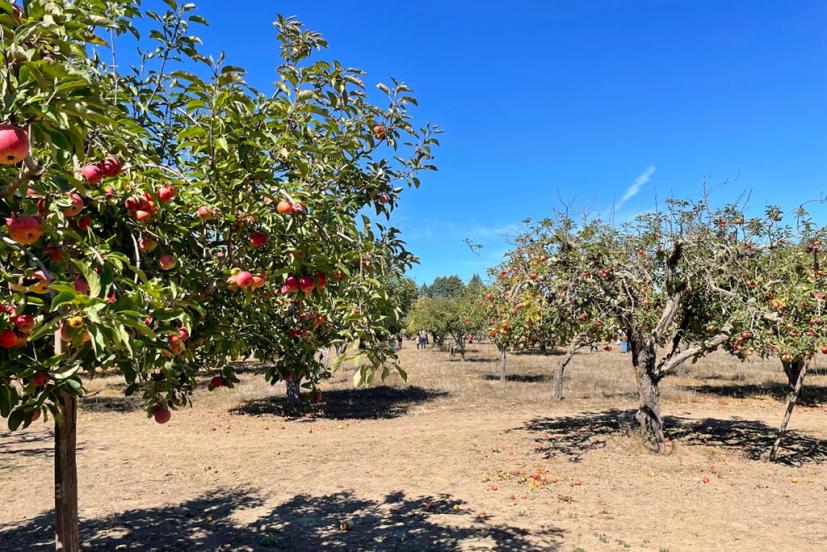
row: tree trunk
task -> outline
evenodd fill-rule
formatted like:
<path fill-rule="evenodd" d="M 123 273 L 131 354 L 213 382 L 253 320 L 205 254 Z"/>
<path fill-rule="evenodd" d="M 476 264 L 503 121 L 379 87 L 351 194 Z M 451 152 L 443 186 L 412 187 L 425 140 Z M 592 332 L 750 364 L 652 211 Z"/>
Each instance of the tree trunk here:
<path fill-rule="evenodd" d="M 552 400 L 559 401 L 563 399 L 563 382 L 565 369 L 575 354 L 576 349 L 570 347 L 566 352 L 563 358 L 558 363 L 555 368 L 554 374 Z"/>
<path fill-rule="evenodd" d="M 784 435 L 793 410 L 797 402 L 803 383 L 807 368 L 807 363 L 802 359 L 798 359 L 790 362 L 783 362 L 784 370 L 788 378 L 788 402 L 782 422 L 770 452 L 769 459 L 771 461 L 775 459 L 781 442 Z"/>
<path fill-rule="evenodd" d="M 633 359 L 636 370 L 639 398 L 639 409 L 635 416 L 645 446 L 654 452 L 661 453 L 665 452 L 664 434 L 660 408 L 659 393 L 659 383 L 660 377 L 655 373 L 656 363 L 656 347 L 654 343 L 647 343 L 639 348 L 635 346 L 633 350 L 637 352 Z"/>
<path fill-rule="evenodd" d="M 288 407 L 295 410 L 300 407 L 302 403 L 301 387 L 300 378 L 294 378 L 286 382 Z"/>
<path fill-rule="evenodd" d="M 75 397 L 65 392 L 61 392 L 59 399 L 60 419 L 56 420 L 55 427 L 55 454 L 54 467 L 55 489 L 55 546 L 57 551 L 66 552 L 78 552 L 80 548 L 79 540 L 76 450 L 76 422 L 77 406 Z"/>
<path fill-rule="evenodd" d="M 500 371 L 501 369 L 500 380 L 504 383 L 506 380 L 506 367 L 507 349 L 504 347 L 500 349 Z"/>
<path fill-rule="evenodd" d="M 465 340 L 464 338 L 460 340 L 459 348 L 461 361 L 465 361 Z"/>

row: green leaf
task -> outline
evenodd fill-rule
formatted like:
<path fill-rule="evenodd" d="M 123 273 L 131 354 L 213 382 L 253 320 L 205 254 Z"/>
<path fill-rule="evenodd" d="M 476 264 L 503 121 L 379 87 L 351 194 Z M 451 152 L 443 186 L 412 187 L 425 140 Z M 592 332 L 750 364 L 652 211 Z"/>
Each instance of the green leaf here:
<path fill-rule="evenodd" d="M 10 431 L 15 431 L 20 425 L 23 421 L 25 416 L 25 412 L 23 408 L 17 408 L 11 412 L 8 418 L 8 426 Z"/>
<path fill-rule="evenodd" d="M 57 311 L 59 307 L 65 304 L 73 303 L 76 299 L 76 295 L 74 292 L 66 291 L 62 291 L 53 297 L 51 307 L 51 311 Z"/>
<path fill-rule="evenodd" d="M 8 417 L 10 410 L 19 402 L 19 398 L 15 389 L 9 385 L 0 386 L 0 417 Z"/>
<path fill-rule="evenodd" d="M 100 279 L 97 273 L 87 264 L 78 260 L 73 260 L 74 263 L 80 271 L 86 280 L 90 288 L 89 295 L 91 297 L 100 297 L 101 288 Z"/>

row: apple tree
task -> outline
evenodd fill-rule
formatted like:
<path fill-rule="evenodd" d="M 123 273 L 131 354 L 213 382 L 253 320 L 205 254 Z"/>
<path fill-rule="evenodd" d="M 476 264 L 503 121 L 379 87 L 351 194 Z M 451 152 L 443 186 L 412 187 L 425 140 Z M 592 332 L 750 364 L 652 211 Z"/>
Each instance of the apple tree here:
<path fill-rule="evenodd" d="M 555 315 L 553 306 L 546 298 L 542 289 L 538 284 L 547 261 L 543 245 L 536 241 L 531 231 L 527 230 L 517 238 L 515 249 L 507 254 L 500 266 L 490 271 L 493 282 L 485 294 L 487 305 L 488 335 L 497 346 L 500 353 L 500 379 L 505 382 L 506 376 L 507 351 L 518 348 L 525 349 L 539 346 L 544 351 L 555 342 L 556 336 L 548 331 L 547 320 Z"/>
<path fill-rule="evenodd" d="M 660 381 L 685 362 L 697 359 L 727 342 L 733 332 L 732 317 L 739 307 L 738 297 L 732 291 L 739 280 L 739 261 L 746 249 L 744 240 L 735 233 L 721 228 L 719 224 L 721 213 L 710 208 L 706 200 L 692 202 L 670 199 L 665 210 L 643 214 L 631 222 L 618 227 L 595 222 L 589 232 L 581 232 L 575 246 L 579 251 L 580 273 L 589 275 L 590 289 L 599 305 L 591 313 L 625 333 L 631 348 L 631 355 L 638 385 L 639 405 L 635 418 L 647 448 L 664 453 L 665 447 L 659 388 Z"/>
<path fill-rule="evenodd" d="M 737 214 L 721 220 L 738 229 L 747 226 L 753 239 L 747 244 L 749 254 L 742 258 L 740 272 L 745 276 L 734 289 L 743 302 L 743 307 L 733 318 L 733 333 L 725 345 L 728 350 L 743 360 L 754 357 L 779 359 L 788 381 L 788 401 L 778 434 L 770 452 L 770 459 L 775 458 L 793 410 L 801 391 L 809 363 L 817 352 L 827 352 L 827 319 L 825 315 L 825 300 L 827 296 L 827 274 L 824 270 L 824 248 L 827 230 L 816 225 L 803 207 L 796 211 L 793 225 L 784 224 L 781 209 L 769 206 L 765 218 L 750 219 L 743 224 Z"/>
<path fill-rule="evenodd" d="M 190 4 L 170 3 L 166 14 L 145 13 L 156 26 L 141 45 L 140 65 L 125 73 L 103 61 L 105 55 L 115 56 L 117 38 L 128 32 L 141 40 L 134 21 L 142 16 L 134 2 L 123 0 L 76 2 L 28 1 L 23 9 L 0 0 L 0 88 L 5 99 L 0 117 L 0 175 L 6 227 L 2 241 L 2 314 L 0 318 L 0 412 L 14 431 L 49 413 L 55 418 L 56 539 L 59 549 L 79 550 L 75 452 L 77 398 L 84 393 L 83 381 L 99 370 L 123 374 L 127 394 L 141 393 L 148 414 L 161 424 L 168 422 L 175 408 L 188 404 L 198 376 L 206 370 L 212 389 L 236 382 L 232 359 L 254 350 L 275 363 L 266 376 L 272 381 L 293 369 L 314 387 L 326 368 L 311 360 L 317 348 L 338 341 L 360 339 L 366 346 L 359 376 L 365 381 L 394 358 L 386 340 L 387 321 L 398 314 L 388 300 L 383 277 L 401 272 L 412 260 L 394 229 L 368 223 L 359 214 L 368 208 L 389 216 L 403 184 L 419 186 L 418 172 L 431 169 L 432 130 L 413 128 L 407 106 L 414 102 L 406 85 L 380 86 L 390 100 L 384 109 L 368 103 L 359 71 L 308 56 L 324 46 L 324 39 L 289 18 L 277 21 L 283 59 L 275 92 L 267 96 L 245 85 L 242 70 L 201 55 L 190 28 L 205 23 Z"/>
<path fill-rule="evenodd" d="M 526 319 L 524 323 L 531 329 L 530 338 L 540 335 L 561 345 L 565 351 L 554 367 L 552 398 L 557 401 L 563 399 L 563 383 L 564 371 L 578 350 L 601 341 L 614 341 L 618 333 L 611 319 L 604 316 L 603 305 L 596 298 L 596 282 L 607 279 L 609 274 L 605 269 L 596 272 L 582 269 L 588 260 L 581 256 L 585 251 L 577 245 L 582 241 L 588 241 L 600 228 L 600 223 L 588 222 L 579 226 L 566 213 L 558 213 L 554 218 L 544 219 L 532 225 L 516 239 L 517 249 L 509 255 L 512 277 L 512 287 L 509 291 L 510 296 L 528 297 L 528 304 L 524 298 L 521 313 Z M 527 305 L 534 305 L 532 310 Z"/>

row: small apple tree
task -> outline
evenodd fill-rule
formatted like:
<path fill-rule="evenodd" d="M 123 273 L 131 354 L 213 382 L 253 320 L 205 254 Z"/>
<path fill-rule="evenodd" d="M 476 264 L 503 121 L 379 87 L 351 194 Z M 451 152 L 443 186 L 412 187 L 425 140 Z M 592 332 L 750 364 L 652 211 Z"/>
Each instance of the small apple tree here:
<path fill-rule="evenodd" d="M 521 242 L 531 242 L 524 235 L 517 239 L 521 245 L 507 255 L 500 266 L 490 271 L 493 283 L 486 293 L 487 307 L 488 334 L 500 353 L 500 381 L 505 381 L 508 350 L 533 347 L 540 345 L 544 350 L 550 343 L 554 343 L 555 337 L 547 332 L 547 326 L 544 322 L 552 313 L 552 307 L 546 300 L 537 284 L 538 275 L 542 270 L 543 256 L 540 247 L 533 243 L 525 244 Z"/>
<path fill-rule="evenodd" d="M 827 229 L 816 226 L 803 207 L 796 211 L 794 225 L 783 225 L 781 209 L 769 206 L 765 219 L 752 219 L 746 222 L 754 238 L 747 244 L 750 254 L 743 257 L 740 272 L 745 276 L 734 289 L 742 299 L 743 307 L 733 319 L 733 333 L 725 345 L 728 350 L 743 360 L 756 356 L 763 358 L 779 358 L 788 381 L 788 401 L 778 434 L 770 452 L 770 460 L 774 459 L 801 391 L 809 363 L 817 352 L 827 352 L 827 319 L 825 315 L 825 300 L 827 296 L 827 274 L 824 270 L 824 247 Z M 738 215 L 721 220 L 741 222 Z"/>
<path fill-rule="evenodd" d="M 610 318 L 605 317 L 602 303 L 595 299 L 597 291 L 595 282 L 609 278 L 608 271 L 602 270 L 595 273 L 581 268 L 589 261 L 582 257 L 584 250 L 577 246 L 579 242 L 589 240 L 600 228 L 600 224 L 592 222 L 579 226 L 565 213 L 558 213 L 554 218 L 544 219 L 529 227 L 516 241 L 518 247 L 509 256 L 512 287 L 506 295 L 523 297 L 520 312 L 523 316 L 525 325 L 530 329 L 529 345 L 539 334 L 562 345 L 565 351 L 555 365 L 552 395 L 553 400 L 562 400 L 564 371 L 576 353 L 584 347 L 602 341 L 613 341 L 618 333 Z M 535 305 L 532 310 L 527 305 Z"/>

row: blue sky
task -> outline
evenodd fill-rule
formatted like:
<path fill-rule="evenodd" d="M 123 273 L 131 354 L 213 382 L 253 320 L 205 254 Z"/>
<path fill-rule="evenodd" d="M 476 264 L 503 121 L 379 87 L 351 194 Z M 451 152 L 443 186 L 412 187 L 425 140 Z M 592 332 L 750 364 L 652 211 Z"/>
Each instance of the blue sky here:
<path fill-rule="evenodd" d="M 752 208 L 760 211 L 767 202 L 789 207 L 821 195 L 827 181 L 827 3 L 820 0 L 780 1 L 747 0 L 431 1 L 249 1 L 232 4 L 217 0 L 201 0 L 200 12 L 210 20 L 210 28 L 200 32 L 207 52 L 227 51 L 228 62 L 248 68 L 251 84 L 266 90 L 275 78 L 277 48 L 271 24 L 276 13 L 296 16 L 330 40 L 329 56 L 367 71 L 369 84 L 394 76 L 412 85 L 420 102 L 419 121 L 432 121 L 444 129 L 436 161 L 441 171 L 424 177 L 422 189 L 405 193 L 393 218 L 422 262 L 411 273 L 420 283 L 453 272 L 465 278 L 496 264 L 524 217 L 545 217 L 563 199 L 581 209 L 604 212 L 619 202 L 616 219 L 630 218 L 670 195 L 698 197 L 707 181 L 714 199 L 722 203 L 750 190 Z M 467 248 L 465 237 L 485 246 L 477 255 Z"/>

